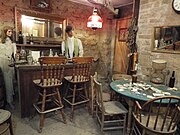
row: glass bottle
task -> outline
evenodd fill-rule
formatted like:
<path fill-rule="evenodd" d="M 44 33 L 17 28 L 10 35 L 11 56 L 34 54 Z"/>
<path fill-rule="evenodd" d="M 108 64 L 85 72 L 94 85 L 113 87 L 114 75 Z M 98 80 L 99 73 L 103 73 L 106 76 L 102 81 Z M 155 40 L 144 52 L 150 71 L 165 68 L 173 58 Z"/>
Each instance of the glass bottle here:
<path fill-rule="evenodd" d="M 170 78 L 169 83 L 169 87 L 173 88 L 175 83 L 175 70 L 174 72 L 173 70 L 172 75 Z"/>
<path fill-rule="evenodd" d="M 53 52 L 51 48 L 49 52 L 49 57 L 52 57 L 53 56 Z"/>
<path fill-rule="evenodd" d="M 27 57 L 28 64 L 31 65 L 33 64 L 33 59 L 31 50 L 29 50 L 29 55 Z"/>
<path fill-rule="evenodd" d="M 18 42 L 19 44 L 23 44 L 23 38 L 22 31 L 20 29 L 18 36 Z"/>
<path fill-rule="evenodd" d="M 32 43 L 33 45 L 33 34 L 31 34 L 30 37 L 29 41 L 31 45 Z"/>

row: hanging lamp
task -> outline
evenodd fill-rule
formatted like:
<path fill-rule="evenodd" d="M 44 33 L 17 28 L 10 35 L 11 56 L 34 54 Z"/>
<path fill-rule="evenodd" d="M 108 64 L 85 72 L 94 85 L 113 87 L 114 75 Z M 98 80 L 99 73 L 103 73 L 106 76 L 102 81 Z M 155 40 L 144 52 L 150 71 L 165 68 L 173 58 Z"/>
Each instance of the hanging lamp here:
<path fill-rule="evenodd" d="M 99 29 L 97 28 L 102 28 L 102 24 L 103 20 L 102 19 L 97 13 L 97 9 L 95 7 L 93 10 L 93 14 L 88 18 L 87 27 L 92 28 L 94 30 Z"/>

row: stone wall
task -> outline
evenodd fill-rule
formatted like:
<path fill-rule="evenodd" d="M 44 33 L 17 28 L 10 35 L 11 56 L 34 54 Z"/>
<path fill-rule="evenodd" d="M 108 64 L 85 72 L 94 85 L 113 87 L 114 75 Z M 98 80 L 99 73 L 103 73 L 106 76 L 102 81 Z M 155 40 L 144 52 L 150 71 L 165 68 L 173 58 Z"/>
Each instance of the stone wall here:
<path fill-rule="evenodd" d="M 115 36 L 111 33 L 113 32 L 115 28 L 115 22 L 114 24 L 112 20 L 112 16 L 110 15 L 106 9 L 102 8 L 99 11 L 100 16 L 103 18 L 103 28 L 98 30 L 94 31 L 91 29 L 86 27 L 88 16 L 92 15 L 93 9 L 93 7 L 90 7 L 83 5 L 71 2 L 67 0 L 51 0 L 52 4 L 52 14 L 57 14 L 57 16 L 68 18 L 68 23 L 74 26 L 75 30 L 76 37 L 80 38 L 82 41 L 84 49 L 84 55 L 87 56 L 94 56 L 95 58 L 99 58 L 99 59 L 95 64 L 96 69 L 102 76 L 107 77 L 110 71 L 111 65 L 110 67 L 111 61 L 110 59 L 111 55 L 111 44 L 113 44 L 111 39 L 112 35 Z M 2 29 L 4 25 L 9 25 L 15 27 L 14 24 L 15 24 L 14 19 L 15 21 L 14 12 L 14 7 L 17 6 L 23 8 L 29 8 L 30 6 L 30 0 L 0 0 L 0 29 Z"/>
<path fill-rule="evenodd" d="M 155 59 L 165 59 L 167 62 L 167 69 L 171 71 L 172 73 L 173 69 L 176 73 L 176 86 L 180 87 L 180 54 L 159 53 L 153 52 L 151 51 L 152 39 L 153 27 L 157 26 L 170 25 L 180 25 L 180 15 L 175 13 L 172 8 L 172 0 L 140 0 L 139 22 L 138 24 L 139 28 L 137 35 L 137 41 L 139 57 L 139 61 L 142 67 L 142 69 L 143 73 L 147 75 L 149 71 L 147 69 L 152 67 L 152 60 Z"/>

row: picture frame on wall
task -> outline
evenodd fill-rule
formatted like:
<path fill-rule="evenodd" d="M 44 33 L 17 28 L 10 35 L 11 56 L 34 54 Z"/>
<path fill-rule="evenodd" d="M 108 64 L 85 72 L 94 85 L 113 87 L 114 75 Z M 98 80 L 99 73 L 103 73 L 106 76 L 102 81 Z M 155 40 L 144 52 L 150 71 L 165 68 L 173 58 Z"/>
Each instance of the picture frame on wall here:
<path fill-rule="evenodd" d="M 40 11 L 49 11 L 47 12 L 51 11 L 51 7 L 50 0 L 30 0 L 30 5 L 31 9 L 37 10 Z"/>
<path fill-rule="evenodd" d="M 127 28 L 120 28 L 119 31 L 118 40 L 121 41 L 125 41 L 123 42 L 127 41 L 128 33 L 128 32 Z"/>

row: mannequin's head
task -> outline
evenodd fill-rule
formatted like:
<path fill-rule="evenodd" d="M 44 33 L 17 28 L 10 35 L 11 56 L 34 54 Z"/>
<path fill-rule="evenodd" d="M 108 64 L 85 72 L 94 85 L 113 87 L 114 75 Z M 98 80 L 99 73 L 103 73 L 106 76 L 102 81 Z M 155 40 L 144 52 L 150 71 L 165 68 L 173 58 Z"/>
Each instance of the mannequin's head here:
<path fill-rule="evenodd" d="M 9 26 L 5 26 L 2 31 L 1 35 L 2 43 L 5 43 L 5 40 L 8 36 L 11 40 L 12 38 L 12 34 L 13 28 Z"/>
<path fill-rule="evenodd" d="M 68 37 L 72 37 L 74 35 L 73 28 L 73 27 L 69 25 L 65 28 L 67 29 L 65 30 L 68 36 Z"/>

